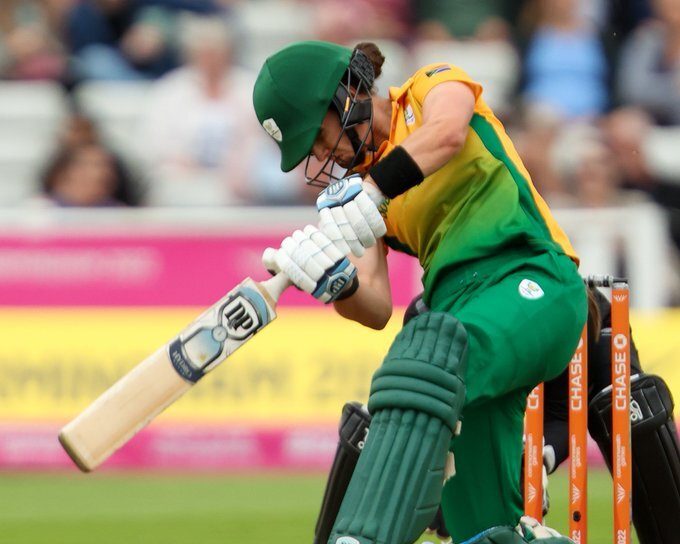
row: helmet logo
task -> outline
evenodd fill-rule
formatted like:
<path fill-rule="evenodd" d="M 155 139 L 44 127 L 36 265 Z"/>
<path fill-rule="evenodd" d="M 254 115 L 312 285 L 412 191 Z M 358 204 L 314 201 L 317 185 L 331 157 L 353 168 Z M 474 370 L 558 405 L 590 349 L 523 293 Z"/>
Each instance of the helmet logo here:
<path fill-rule="evenodd" d="M 278 142 L 282 142 L 282 133 L 278 126 L 273 118 L 268 118 L 263 122 L 263 126 L 267 133 L 274 139 Z"/>

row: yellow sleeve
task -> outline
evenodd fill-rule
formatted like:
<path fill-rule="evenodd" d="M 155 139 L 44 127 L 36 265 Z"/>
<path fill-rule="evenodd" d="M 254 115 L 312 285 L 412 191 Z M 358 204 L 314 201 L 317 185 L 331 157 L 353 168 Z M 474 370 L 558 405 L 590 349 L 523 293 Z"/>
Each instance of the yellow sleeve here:
<path fill-rule="evenodd" d="M 472 91 L 475 97 L 475 101 L 479 100 L 483 89 L 480 84 L 472 80 L 468 74 L 463 70 L 450 64 L 444 63 L 436 63 L 423 67 L 414 74 L 411 89 L 412 96 L 416 99 L 421 106 L 430 90 L 440 83 L 452 81 L 460 82 L 466 84 Z"/>

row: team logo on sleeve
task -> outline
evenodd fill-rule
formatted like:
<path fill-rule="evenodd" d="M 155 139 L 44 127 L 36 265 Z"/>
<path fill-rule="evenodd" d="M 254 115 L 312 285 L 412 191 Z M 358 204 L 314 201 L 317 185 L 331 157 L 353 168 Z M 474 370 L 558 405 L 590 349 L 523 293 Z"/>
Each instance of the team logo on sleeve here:
<path fill-rule="evenodd" d="M 413 125 L 416 121 L 412 106 L 408 104 L 405 109 L 404 112 L 405 121 L 407 126 Z"/>
<path fill-rule="evenodd" d="M 427 77 L 431 77 L 439 73 L 451 70 L 451 67 L 448 65 L 440 65 L 431 70 L 427 72 L 426 73 Z"/>
<path fill-rule="evenodd" d="M 519 294 L 524 298 L 531 300 L 535 300 L 540 298 L 544 296 L 544 292 L 540 285 L 533 281 L 528 279 L 523 279 L 520 283 L 518 287 Z"/>
<path fill-rule="evenodd" d="M 278 142 L 282 142 L 282 133 L 276 122 L 275 122 L 273 118 L 268 118 L 262 123 L 263 127 L 270 136 Z"/>

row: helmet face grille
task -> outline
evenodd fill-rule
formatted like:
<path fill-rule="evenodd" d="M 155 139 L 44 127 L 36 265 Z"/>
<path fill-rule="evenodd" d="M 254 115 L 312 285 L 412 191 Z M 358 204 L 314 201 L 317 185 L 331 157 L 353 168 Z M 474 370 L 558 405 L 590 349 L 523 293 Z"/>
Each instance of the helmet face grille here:
<path fill-rule="evenodd" d="M 314 168 L 311 153 L 308 157 L 305 167 L 305 179 L 310 186 L 324 187 L 340 179 L 364 161 L 367 151 L 373 152 L 372 144 L 373 136 L 373 108 L 370 96 L 372 87 L 364 77 L 354 72 L 354 68 L 351 63 L 343 79 L 338 86 L 335 96 L 331 105 L 337 113 L 341 124 L 341 130 L 329 156 L 319 168 Z M 341 140 L 346 135 L 349 139 L 354 150 L 354 156 L 349 165 L 342 166 L 337 163 L 335 152 Z M 361 139 L 356 132 L 356 125 L 368 122 L 368 128 Z M 360 93 L 365 93 L 370 97 L 366 99 L 358 98 Z M 370 70 L 372 75 L 373 69 L 369 60 Z M 352 85 L 353 78 L 355 85 L 354 89 Z"/>

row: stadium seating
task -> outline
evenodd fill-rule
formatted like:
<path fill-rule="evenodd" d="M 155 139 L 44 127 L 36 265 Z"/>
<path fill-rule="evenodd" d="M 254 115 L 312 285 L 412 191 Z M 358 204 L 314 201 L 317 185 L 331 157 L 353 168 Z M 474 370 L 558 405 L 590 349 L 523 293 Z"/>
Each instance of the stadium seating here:
<path fill-rule="evenodd" d="M 484 97 L 491 108 L 500 113 L 509 110 L 511 98 L 517 84 L 520 71 L 520 59 L 514 47 L 509 43 L 500 41 L 486 42 L 479 42 L 469 41 L 463 42 L 424 41 L 417 43 L 413 50 L 414 69 L 426 64 L 437 62 L 449 62 L 462 68 L 468 72 L 472 78 L 480 82 L 484 88 Z"/>
<path fill-rule="evenodd" d="M 657 177 L 666 181 L 680 183 L 680 152 L 680 127 L 675 126 L 673 127 L 657 127 L 653 128 L 644 140 L 644 152 L 653 174 Z"/>
<path fill-rule="evenodd" d="M 138 124 L 147 102 L 151 82 L 89 82 L 79 86 L 76 92 L 76 99 L 87 115 L 95 121 L 105 141 L 117 151 L 130 159 L 139 160 L 136 149 Z"/>
<path fill-rule="evenodd" d="M 389 87 L 395 86 L 400 87 L 411 74 L 412 61 L 410 51 L 397 41 L 390 40 L 372 39 L 370 37 L 362 40 L 356 40 L 356 44 L 362 41 L 368 41 L 376 43 L 385 57 L 385 62 L 382 68 L 382 74 L 377 83 L 378 90 L 380 95 L 386 96 Z M 349 45 L 356 45 L 354 43 Z"/>
<path fill-rule="evenodd" d="M 258 71 L 265 59 L 282 47 L 292 42 L 307 39 L 313 39 L 313 14 L 312 7 L 298 2 L 283 2 L 276 0 L 259 0 L 237 3 L 234 7 L 234 13 L 239 28 L 243 30 L 237 53 L 238 61 L 247 68 Z"/>
<path fill-rule="evenodd" d="M 39 172 L 54 149 L 56 135 L 67 112 L 67 104 L 63 91 L 59 85 L 48 83 L 3 82 L 0 86 L 0 161 L 0 206 L 11 206 L 21 202 L 34 193 L 37 187 Z"/>

